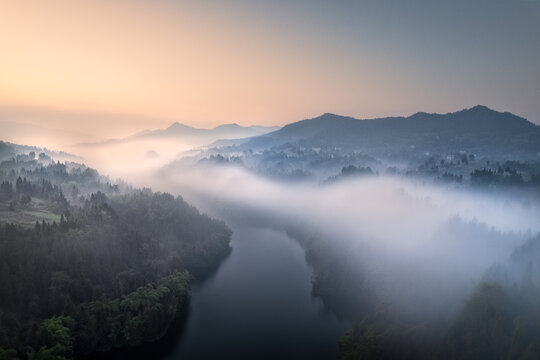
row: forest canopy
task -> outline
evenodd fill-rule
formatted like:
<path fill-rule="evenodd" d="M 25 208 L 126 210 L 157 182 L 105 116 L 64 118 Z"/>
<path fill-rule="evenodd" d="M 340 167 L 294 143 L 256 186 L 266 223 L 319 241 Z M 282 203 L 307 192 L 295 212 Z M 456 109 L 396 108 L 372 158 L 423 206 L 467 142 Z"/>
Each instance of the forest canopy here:
<path fill-rule="evenodd" d="M 124 183 L 113 184 L 94 170 L 80 164 L 54 162 L 50 157 L 30 155 L 9 158 L 0 163 L 0 284 L 0 359 L 67 359 L 98 351 L 106 351 L 116 347 L 139 345 L 162 337 L 173 320 L 185 313 L 191 279 L 203 277 L 212 271 L 229 251 L 231 231 L 223 222 L 213 220 L 185 202 L 182 198 L 146 189 L 133 189 Z"/>

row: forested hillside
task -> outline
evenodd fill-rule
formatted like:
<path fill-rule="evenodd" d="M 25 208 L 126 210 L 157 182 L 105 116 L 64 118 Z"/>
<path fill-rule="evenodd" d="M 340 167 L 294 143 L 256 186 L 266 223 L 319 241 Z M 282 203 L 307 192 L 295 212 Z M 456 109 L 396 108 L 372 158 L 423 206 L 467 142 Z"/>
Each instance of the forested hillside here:
<path fill-rule="evenodd" d="M 193 160 L 205 163 L 232 164 L 244 167 L 256 173 L 276 179 L 299 180 L 311 179 L 322 180 L 341 176 L 342 170 L 352 166 L 359 168 L 370 168 L 374 173 L 423 176 L 457 182 L 465 182 L 474 177 L 473 172 L 485 170 L 504 173 L 506 168 L 526 182 L 540 172 L 538 165 L 540 158 L 540 127 L 522 118 L 507 112 L 498 112 L 483 106 L 476 106 L 472 108 L 446 114 L 417 113 L 408 117 L 394 117 L 365 120 L 331 114 L 324 114 L 315 118 L 303 120 L 289 124 L 277 131 L 234 144 L 217 144 L 193 156 Z M 172 162 L 166 170 L 172 170 L 187 160 Z"/>
<path fill-rule="evenodd" d="M 448 323 L 442 321 L 418 322 L 403 319 L 388 312 L 380 311 L 366 317 L 340 339 L 340 351 L 342 360 L 363 359 L 484 359 L 536 360 L 540 355 L 540 237 L 535 237 L 514 251 L 507 264 L 493 266 L 488 270 L 483 280 L 462 305 L 457 315 Z"/>
<path fill-rule="evenodd" d="M 106 351 L 115 347 L 132 346 L 157 339 L 164 335 L 173 320 L 185 313 L 191 278 L 208 274 L 230 250 L 229 244 L 231 232 L 223 222 L 213 220 L 185 202 L 182 198 L 145 189 L 133 189 L 125 184 L 113 184 L 94 170 L 79 164 L 54 162 L 48 155 L 32 153 L 6 158 L 0 164 L 0 284 L 0 359 L 67 359 L 98 351 Z"/>

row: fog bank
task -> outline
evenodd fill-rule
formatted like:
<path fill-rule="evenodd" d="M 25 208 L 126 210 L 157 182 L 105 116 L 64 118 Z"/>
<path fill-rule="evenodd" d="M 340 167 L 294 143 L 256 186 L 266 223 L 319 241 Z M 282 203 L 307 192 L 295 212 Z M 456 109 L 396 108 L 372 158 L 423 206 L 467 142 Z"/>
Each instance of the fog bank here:
<path fill-rule="evenodd" d="M 355 179 L 323 185 L 311 182 L 278 182 L 257 176 L 239 167 L 199 165 L 182 169 L 170 169 L 161 171 L 154 185 L 158 188 L 179 194 L 211 215 L 226 218 L 244 219 L 249 222 L 257 218 L 261 225 L 272 227 L 287 227 L 299 229 L 307 236 L 319 239 L 319 246 L 348 265 L 347 272 L 352 278 L 366 282 L 381 299 L 393 299 L 392 307 L 408 313 L 417 311 L 433 316 L 454 312 L 491 265 L 505 262 L 514 249 L 540 230 L 540 207 L 525 200 L 496 195 L 490 196 L 467 190 L 452 189 L 398 178 L 381 176 Z M 350 285 L 354 289 L 356 285 L 353 280 Z"/>

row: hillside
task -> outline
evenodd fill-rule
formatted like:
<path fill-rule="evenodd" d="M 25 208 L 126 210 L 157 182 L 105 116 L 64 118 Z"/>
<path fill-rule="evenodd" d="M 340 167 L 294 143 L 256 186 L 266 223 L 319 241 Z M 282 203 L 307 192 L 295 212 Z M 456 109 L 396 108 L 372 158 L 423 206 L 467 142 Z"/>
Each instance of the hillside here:
<path fill-rule="evenodd" d="M 189 284 L 193 277 L 202 279 L 212 272 L 229 252 L 231 231 L 224 223 L 210 218 L 178 197 L 165 193 L 155 193 L 148 189 L 137 190 L 122 182 L 112 183 L 95 170 L 73 162 L 59 163 L 45 154 L 25 153 L 26 148 L 0 142 L 0 279 L 4 291 L 0 292 L 0 358 L 67 359 L 124 346 L 134 346 L 161 338 L 175 319 L 185 317 L 188 310 Z"/>
<path fill-rule="evenodd" d="M 534 158 L 540 150 L 540 127 L 522 118 L 507 112 L 498 112 L 481 105 L 472 108 L 446 114 L 431 114 L 420 112 L 408 117 L 392 117 L 364 120 L 327 113 L 315 118 L 299 121 L 288 125 L 277 131 L 256 138 L 245 144 L 244 147 L 266 148 L 286 143 L 297 143 L 305 146 L 320 147 L 339 147 L 344 150 L 359 151 L 376 156 L 406 153 L 444 152 L 450 150 L 495 155 L 509 155 L 514 154 Z"/>

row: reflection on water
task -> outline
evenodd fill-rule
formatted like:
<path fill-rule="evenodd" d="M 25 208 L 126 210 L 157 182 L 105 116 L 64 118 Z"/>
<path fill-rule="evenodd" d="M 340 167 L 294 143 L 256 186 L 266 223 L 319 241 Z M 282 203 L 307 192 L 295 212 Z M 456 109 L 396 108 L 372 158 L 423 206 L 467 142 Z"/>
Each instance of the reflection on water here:
<path fill-rule="evenodd" d="M 347 324 L 340 323 L 331 313 L 325 312 L 321 300 L 311 297 L 311 269 L 305 262 L 303 249 L 283 232 L 259 228 L 232 226 L 234 232 L 231 245 L 233 250 L 214 276 L 193 290 L 189 315 L 183 332 L 178 337 L 178 341 L 162 359 L 287 359 L 291 358 L 332 359 L 336 357 L 338 337 L 347 329 Z"/>

